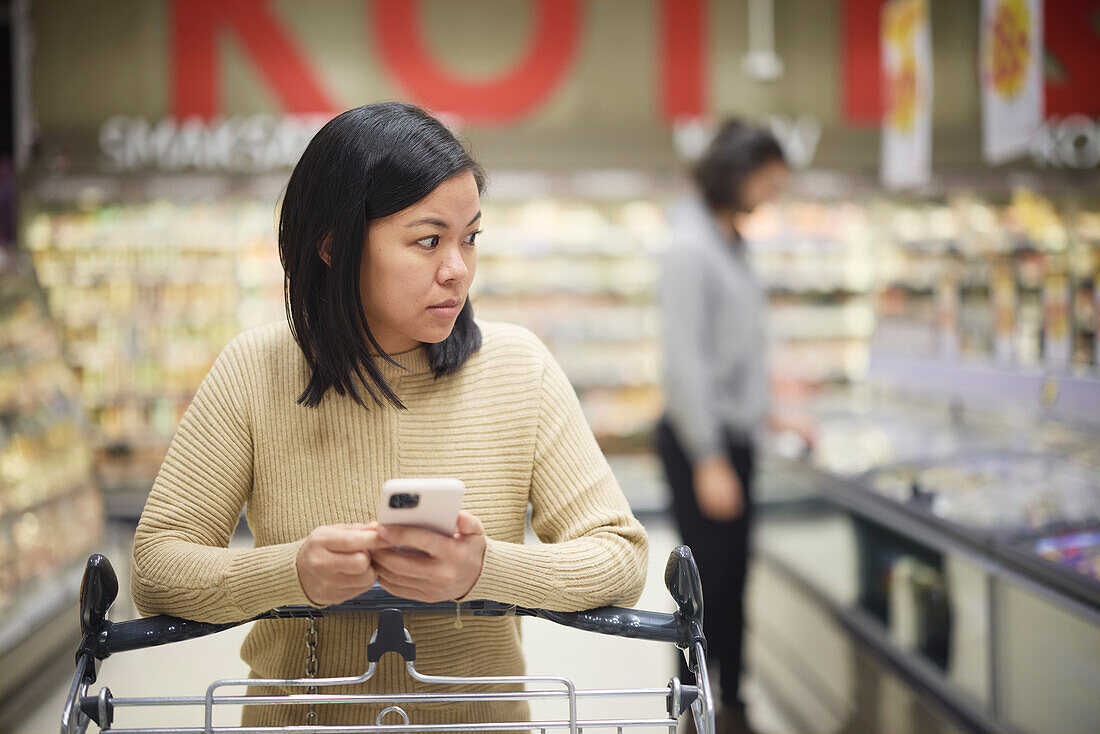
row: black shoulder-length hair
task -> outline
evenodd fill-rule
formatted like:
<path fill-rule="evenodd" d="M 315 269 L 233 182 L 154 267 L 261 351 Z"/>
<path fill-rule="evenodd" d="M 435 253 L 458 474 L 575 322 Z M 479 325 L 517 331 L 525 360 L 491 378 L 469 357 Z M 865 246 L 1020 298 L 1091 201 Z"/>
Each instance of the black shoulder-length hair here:
<path fill-rule="evenodd" d="M 297 403 L 316 408 L 330 387 L 365 408 L 369 407 L 358 386 L 363 385 L 377 406 L 385 399 L 397 407 L 404 407 L 375 362 L 378 357 L 396 364 L 380 347 L 366 322 L 360 292 L 361 254 L 369 222 L 402 210 L 427 197 L 441 182 L 466 171 L 474 175 L 480 194 L 485 188 L 485 172 L 446 127 L 420 107 L 403 103 L 377 103 L 348 110 L 328 122 L 311 140 L 291 174 L 283 197 L 278 226 L 279 253 L 285 274 L 285 303 L 291 330 L 313 373 Z M 447 340 L 426 346 L 429 363 L 436 377 L 455 372 L 481 345 L 481 335 L 467 299 Z M 321 257 L 322 248 L 327 251 L 329 265 Z"/>
<path fill-rule="evenodd" d="M 775 162 L 787 163 L 782 148 L 774 135 L 764 128 L 731 119 L 723 124 L 692 171 L 692 176 L 708 208 L 713 212 L 728 210 L 744 211 L 744 204 L 741 200 L 741 191 L 745 180 L 768 163 Z"/>

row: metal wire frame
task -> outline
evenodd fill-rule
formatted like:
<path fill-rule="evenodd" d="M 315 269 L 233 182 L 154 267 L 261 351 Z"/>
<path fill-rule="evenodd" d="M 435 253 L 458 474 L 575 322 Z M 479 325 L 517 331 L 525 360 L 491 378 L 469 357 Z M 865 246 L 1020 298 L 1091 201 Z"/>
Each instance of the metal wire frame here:
<path fill-rule="evenodd" d="M 374 725 L 348 726 L 329 726 L 319 725 L 295 727 L 296 732 L 320 734 L 362 734 L 380 732 L 460 732 L 492 730 L 567 730 L 572 734 L 580 734 L 585 727 L 615 728 L 619 732 L 640 727 L 665 728 L 674 734 L 677 720 L 670 715 L 665 718 L 581 719 L 578 715 L 578 698 L 659 698 L 674 711 L 680 707 L 680 685 L 678 679 L 662 688 L 606 689 L 577 690 L 571 679 L 563 676 L 490 676 L 465 677 L 428 675 L 419 672 L 412 661 L 406 663 L 406 670 L 413 679 L 423 683 L 449 685 L 558 683 L 564 690 L 546 690 L 463 693 L 455 692 L 388 694 L 290 694 L 257 696 L 237 695 L 216 695 L 217 689 L 238 686 L 318 687 L 359 684 L 371 680 L 378 666 L 372 662 L 362 675 L 334 678 L 262 679 L 251 678 L 223 679 L 211 683 L 204 696 L 113 697 L 109 700 L 114 707 L 131 708 L 154 706 L 204 706 L 204 725 L 193 727 L 106 728 L 101 731 L 116 734 L 270 734 L 283 731 L 280 727 L 213 726 L 213 706 L 218 705 L 287 705 L 367 703 L 391 704 L 379 714 Z M 400 704 L 432 702 L 454 703 L 478 701 L 541 700 L 566 699 L 569 712 L 567 719 L 514 722 L 476 722 L 465 724 L 411 724 Z M 383 724 L 382 720 L 390 712 L 404 718 L 404 724 Z M 97 698 L 105 701 L 110 692 L 104 687 Z M 73 734 L 85 731 L 79 727 Z"/>
<path fill-rule="evenodd" d="M 104 728 L 100 731 L 116 734 L 270 734 L 285 731 L 279 727 L 213 726 L 214 705 L 304 705 L 385 703 L 391 705 L 378 714 L 374 725 L 340 726 L 311 725 L 294 727 L 303 734 L 361 734 L 413 732 L 464 732 L 489 730 L 567 730 L 572 734 L 581 734 L 585 727 L 615 728 L 621 734 L 624 729 L 663 728 L 674 734 L 677 722 L 671 712 L 680 710 L 682 685 L 676 678 L 662 688 L 604 689 L 577 690 L 571 679 L 563 676 L 478 676 L 470 677 L 429 675 L 416 670 L 414 661 L 407 661 L 406 670 L 410 677 L 422 683 L 456 686 L 486 684 L 560 684 L 563 690 L 502 691 L 469 693 L 453 692 L 389 694 L 289 694 L 256 696 L 240 695 L 217 695 L 218 689 L 244 686 L 299 687 L 304 688 L 362 684 L 372 679 L 377 669 L 377 663 L 370 663 L 363 675 L 323 678 L 267 679 L 247 678 L 222 679 L 211 682 L 203 696 L 112 697 L 108 688 L 101 688 L 96 698 L 100 703 L 102 720 L 106 720 L 106 702 L 117 708 L 135 708 L 155 706 L 204 706 L 204 725 L 193 727 Z M 515 722 L 480 722 L 464 724 L 413 724 L 399 704 L 432 702 L 443 703 L 520 700 L 534 701 L 548 699 L 567 699 L 568 719 Z M 578 715 L 578 698 L 661 698 L 670 712 L 667 718 L 581 719 Z M 691 705 L 700 719 L 713 721 L 713 702 L 709 702 L 709 713 L 705 708 L 710 696 L 697 696 Z M 62 734 L 83 734 L 90 720 L 85 715 L 82 726 L 62 728 Z M 402 716 L 403 724 L 382 724 L 382 718 L 391 713 Z M 77 700 L 87 691 L 87 682 L 72 699 Z M 700 673 L 706 678 L 705 664 Z"/>

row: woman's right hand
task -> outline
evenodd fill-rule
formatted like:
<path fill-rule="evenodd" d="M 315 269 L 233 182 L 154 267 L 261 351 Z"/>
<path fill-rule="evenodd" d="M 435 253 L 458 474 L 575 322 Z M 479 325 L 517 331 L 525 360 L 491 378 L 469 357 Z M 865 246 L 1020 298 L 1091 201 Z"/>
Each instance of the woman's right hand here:
<path fill-rule="evenodd" d="M 744 494 L 741 482 L 733 466 L 724 455 L 717 455 L 701 460 L 693 469 L 694 488 L 698 505 L 701 513 L 705 518 L 717 522 L 729 522 L 741 515 L 744 509 Z"/>
<path fill-rule="evenodd" d="M 297 569 L 300 582 L 311 603 L 317 606 L 325 606 L 342 602 L 355 597 L 372 587 L 376 580 L 376 573 L 372 566 L 371 555 L 374 550 L 390 547 L 378 536 L 376 524 L 353 523 L 322 526 L 315 528 L 307 537 L 300 548 L 297 557 Z"/>

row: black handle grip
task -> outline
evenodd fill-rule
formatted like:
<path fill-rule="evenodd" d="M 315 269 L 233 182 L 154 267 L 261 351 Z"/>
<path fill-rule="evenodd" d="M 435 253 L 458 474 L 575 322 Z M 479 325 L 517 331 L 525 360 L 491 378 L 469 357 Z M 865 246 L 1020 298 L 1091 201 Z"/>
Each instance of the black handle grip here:
<path fill-rule="evenodd" d="M 681 638 L 679 626 L 676 619 L 670 614 L 610 606 L 578 612 L 558 612 L 546 610 L 517 608 L 517 613 L 526 616 L 534 616 L 577 629 L 608 635 L 675 643 Z"/>
<path fill-rule="evenodd" d="M 80 622 L 82 635 L 96 635 L 106 626 L 106 617 L 110 607 L 117 596 L 119 587 L 117 577 L 108 559 L 100 554 L 93 554 L 88 559 L 82 580 L 80 591 Z"/>
<path fill-rule="evenodd" d="M 694 620 L 701 625 L 703 621 L 703 602 L 702 585 L 698 569 L 689 546 L 682 545 L 675 548 L 670 555 L 666 565 L 664 576 L 665 584 L 677 605 L 681 614 L 685 619 Z"/>
<path fill-rule="evenodd" d="M 251 620 L 227 623 L 208 623 L 191 621 L 165 615 L 159 615 L 127 621 L 110 623 L 100 635 L 95 652 L 97 658 L 102 659 L 114 653 L 140 649 L 193 639 L 209 635 L 244 624 Z"/>

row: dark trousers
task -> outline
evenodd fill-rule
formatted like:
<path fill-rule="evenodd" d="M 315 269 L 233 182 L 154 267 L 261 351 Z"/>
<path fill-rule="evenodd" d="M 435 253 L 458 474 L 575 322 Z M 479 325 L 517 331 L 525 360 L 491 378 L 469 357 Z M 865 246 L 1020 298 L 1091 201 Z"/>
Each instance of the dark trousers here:
<path fill-rule="evenodd" d="M 669 423 L 662 419 L 657 428 L 657 446 L 672 493 L 674 514 L 684 543 L 690 547 L 699 568 L 704 595 L 704 632 L 707 640 L 708 662 L 718 662 L 722 704 L 740 707 L 740 680 L 744 623 L 743 601 L 749 546 L 749 530 L 752 518 L 752 487 L 754 452 L 750 442 L 726 435 L 726 453 L 741 481 L 745 495 L 744 513 L 731 522 L 716 522 L 702 517 L 695 497 L 692 466 Z M 689 684 L 696 682 L 680 655 L 680 679 Z"/>

